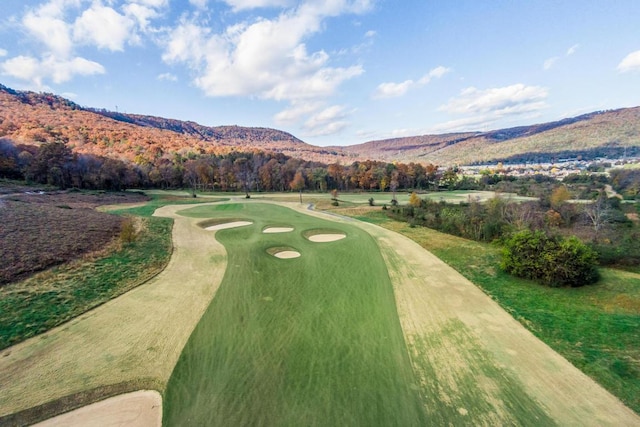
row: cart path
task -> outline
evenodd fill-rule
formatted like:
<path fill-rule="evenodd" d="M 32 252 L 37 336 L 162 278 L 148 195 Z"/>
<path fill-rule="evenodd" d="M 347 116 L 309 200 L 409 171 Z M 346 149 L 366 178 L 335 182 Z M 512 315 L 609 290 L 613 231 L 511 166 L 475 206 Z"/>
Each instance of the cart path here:
<path fill-rule="evenodd" d="M 132 381 L 141 383 L 141 388 L 164 388 L 186 342 L 220 285 L 226 266 L 226 250 L 216 241 L 212 232 L 205 232 L 195 224 L 198 220 L 180 216 L 175 213 L 190 206 L 174 205 L 158 209 L 155 215 L 175 218 L 172 234 L 174 250 L 167 267 L 157 276 L 146 283 L 44 334 L 0 351 L 0 426 L 4 416 L 85 391 Z"/>

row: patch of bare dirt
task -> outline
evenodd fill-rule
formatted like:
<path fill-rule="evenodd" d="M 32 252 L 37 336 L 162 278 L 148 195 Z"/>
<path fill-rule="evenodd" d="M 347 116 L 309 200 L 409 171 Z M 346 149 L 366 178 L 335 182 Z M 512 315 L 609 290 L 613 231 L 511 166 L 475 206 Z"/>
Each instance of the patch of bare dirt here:
<path fill-rule="evenodd" d="M 111 215 L 97 211 L 93 208 L 106 203 L 140 201 L 147 197 L 134 193 L 93 194 L 79 193 L 13 194 L 0 199 L 0 284 L 15 281 L 52 266 L 79 258 L 88 253 L 100 250 L 111 242 L 120 233 L 122 217 Z"/>

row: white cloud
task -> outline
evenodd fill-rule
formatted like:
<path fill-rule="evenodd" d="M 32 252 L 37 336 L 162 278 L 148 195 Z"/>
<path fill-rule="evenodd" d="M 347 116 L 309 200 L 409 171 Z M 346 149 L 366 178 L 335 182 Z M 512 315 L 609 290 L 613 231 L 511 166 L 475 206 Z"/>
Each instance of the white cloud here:
<path fill-rule="evenodd" d="M 127 17 L 129 17 L 136 21 L 139 27 L 142 31 L 146 31 L 150 24 L 151 19 L 158 17 L 159 15 L 158 11 L 152 7 L 147 6 L 142 4 L 134 3 L 124 5 L 123 9 Z"/>
<path fill-rule="evenodd" d="M 546 107 L 544 100 L 548 97 L 548 89 L 537 86 L 526 86 L 523 84 L 515 84 L 510 86 L 481 90 L 471 87 L 463 90 L 459 97 L 451 99 L 448 103 L 440 107 L 439 110 L 455 114 L 475 114 L 479 113 L 506 114 L 515 114 L 539 110 Z"/>
<path fill-rule="evenodd" d="M 169 5 L 169 0 L 129 0 L 127 1 L 131 4 L 137 4 L 145 6 L 152 8 L 163 8 Z"/>
<path fill-rule="evenodd" d="M 451 69 L 446 67 L 440 66 L 437 67 L 431 70 L 417 82 L 421 85 L 425 85 L 429 83 L 432 79 L 436 78 L 440 78 L 451 71 Z"/>
<path fill-rule="evenodd" d="M 0 69 L 4 75 L 8 75 L 15 78 L 30 82 L 37 88 L 43 88 L 45 79 L 51 78 L 55 84 L 59 84 L 70 80 L 76 75 L 88 76 L 98 74 L 103 74 L 105 71 L 103 66 L 95 62 L 80 57 L 76 57 L 61 60 L 52 55 L 48 55 L 42 60 L 28 56 L 20 56 L 12 58 L 0 64 Z"/>
<path fill-rule="evenodd" d="M 290 125 L 319 110 L 323 107 L 324 103 L 320 101 L 309 101 L 305 100 L 303 101 L 292 101 L 290 108 L 281 111 L 274 116 L 274 121 L 279 125 Z"/>
<path fill-rule="evenodd" d="M 347 124 L 343 119 L 326 120 L 327 111 L 322 109 L 326 99 L 335 94 L 341 84 L 364 73 L 362 66 L 356 65 L 337 67 L 330 64 L 331 56 L 323 50 L 309 51 L 306 41 L 324 29 L 324 23 L 327 18 L 348 13 L 360 13 L 370 7 L 369 1 L 356 1 L 336 0 L 320 2 L 313 0 L 282 11 L 274 18 L 258 18 L 228 26 L 222 31 L 214 32 L 203 22 L 198 21 L 199 16 L 183 17 L 179 24 L 168 33 L 162 60 L 172 64 L 184 64 L 192 71 L 194 84 L 209 96 L 246 96 L 288 102 L 289 106 L 274 116 L 274 121 L 281 124 L 303 123 L 303 129 L 314 135 L 325 135 L 342 129 Z M 293 4 L 289 1 L 253 1 L 229 0 L 225 2 L 236 10 L 260 7 L 272 7 Z"/>
<path fill-rule="evenodd" d="M 71 30 L 69 25 L 63 19 L 63 5 L 58 5 L 59 2 L 52 2 L 42 6 L 34 11 L 26 13 L 22 21 L 24 28 L 34 37 L 43 44 L 51 51 L 58 55 L 66 56 L 71 52 L 73 45 L 70 34 Z"/>
<path fill-rule="evenodd" d="M 377 34 L 377 32 L 373 30 L 370 30 L 366 32 L 365 35 L 366 38 L 371 38 L 376 36 Z"/>
<path fill-rule="evenodd" d="M 544 61 L 543 65 L 543 69 L 546 71 L 551 69 L 557 61 L 558 61 L 559 57 L 551 57 Z"/>
<path fill-rule="evenodd" d="M 305 122 L 303 127 L 306 136 L 325 136 L 338 133 L 349 125 L 349 123 L 346 119 L 349 114 L 344 106 L 334 105 L 316 113 Z"/>
<path fill-rule="evenodd" d="M 94 44 L 99 48 L 114 51 L 122 51 L 125 44 L 133 35 L 134 22 L 129 18 L 120 14 L 110 7 L 103 6 L 99 3 L 94 3 L 90 9 L 85 10 L 82 14 L 76 21 L 74 27 L 74 40 L 80 43 L 87 44 Z"/>
<path fill-rule="evenodd" d="M 235 11 L 250 9 L 272 7 L 284 7 L 291 6 L 293 2 L 290 0 L 223 0 L 227 4 Z M 189 0 L 193 3 L 194 2 L 199 3 L 204 0 Z"/>
<path fill-rule="evenodd" d="M 379 99 L 384 98 L 398 97 L 404 95 L 409 89 L 415 85 L 415 82 L 412 80 L 407 80 L 400 83 L 389 82 L 380 84 L 377 88 L 373 98 Z"/>
<path fill-rule="evenodd" d="M 575 44 L 568 49 L 566 53 L 566 56 L 570 56 L 574 54 L 580 46 L 580 44 Z"/>
<path fill-rule="evenodd" d="M 42 80 L 39 74 L 39 61 L 32 57 L 22 56 L 18 56 L 3 62 L 0 66 L 3 75 L 7 75 L 13 77 L 23 80 L 31 81 L 40 86 L 42 85 Z"/>
<path fill-rule="evenodd" d="M 8 51 L 4 49 L 0 48 L 0 57 L 4 57 L 8 55 Z"/>
<path fill-rule="evenodd" d="M 452 69 L 443 66 L 439 66 L 431 70 L 417 81 L 409 79 L 399 83 L 389 82 L 383 83 L 378 86 L 373 96 L 374 99 L 382 99 L 403 96 L 411 89 L 423 86 L 429 83 L 432 79 L 441 77 L 450 72 Z"/>
<path fill-rule="evenodd" d="M 196 7 L 200 9 L 205 9 L 207 5 L 208 0 L 189 0 L 189 3 Z"/>
<path fill-rule="evenodd" d="M 44 81 L 65 82 L 76 76 L 83 76 L 105 73 L 103 65 L 77 55 L 76 50 L 80 45 L 91 46 L 112 51 L 124 51 L 126 44 L 137 44 L 141 39 L 140 34 L 157 33 L 160 29 L 152 27 L 152 20 L 160 16 L 163 8 L 167 8 L 170 0 L 42 0 L 40 5 L 26 8 L 24 15 L 14 21 L 26 36 L 26 41 L 37 41 L 40 45 L 31 54 L 17 56 L 2 63 L 2 73 L 30 82 L 37 87 L 46 87 Z"/>
<path fill-rule="evenodd" d="M 170 81 L 175 82 L 179 79 L 174 74 L 168 73 L 162 73 L 157 76 L 157 79 L 161 81 Z"/>
<path fill-rule="evenodd" d="M 622 73 L 626 72 L 635 71 L 640 71 L 640 50 L 638 50 L 628 54 L 617 66 L 617 70 Z"/>
<path fill-rule="evenodd" d="M 443 132 L 447 131 L 474 130 L 483 129 L 498 121 L 507 117 L 536 117 L 540 111 L 548 107 L 546 100 L 548 96 L 548 89 L 537 86 L 527 86 L 523 84 L 515 84 L 510 86 L 481 90 L 471 87 L 463 90 L 459 96 L 450 100 L 447 104 L 440 106 L 437 110 L 457 115 L 463 115 L 467 116 L 432 127 L 431 131 Z"/>
<path fill-rule="evenodd" d="M 561 56 L 556 56 L 548 58 L 544 61 L 543 66 L 543 70 L 547 71 L 554 67 L 562 58 Z M 565 53 L 564 57 L 567 57 L 573 55 L 580 48 L 580 44 L 574 44 L 574 45 L 567 49 L 566 53 Z"/>

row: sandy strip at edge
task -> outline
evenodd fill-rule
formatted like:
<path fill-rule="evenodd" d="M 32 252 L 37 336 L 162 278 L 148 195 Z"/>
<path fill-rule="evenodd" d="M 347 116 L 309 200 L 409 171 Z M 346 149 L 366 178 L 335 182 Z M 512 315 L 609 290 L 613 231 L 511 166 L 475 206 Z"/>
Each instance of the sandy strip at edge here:
<path fill-rule="evenodd" d="M 157 391 L 147 390 L 142 390 L 135 392 L 124 394 L 103 400 L 35 424 L 34 427 L 92 427 L 105 426 L 160 427 L 162 423 L 162 397 Z"/>

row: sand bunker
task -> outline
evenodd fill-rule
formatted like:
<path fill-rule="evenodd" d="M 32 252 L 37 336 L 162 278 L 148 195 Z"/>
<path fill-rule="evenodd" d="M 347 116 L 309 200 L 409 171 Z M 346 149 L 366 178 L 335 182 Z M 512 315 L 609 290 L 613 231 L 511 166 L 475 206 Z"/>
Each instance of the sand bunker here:
<path fill-rule="evenodd" d="M 267 249 L 267 253 L 278 258 L 283 259 L 289 259 L 301 257 L 301 253 L 291 247 L 284 247 L 274 247 Z"/>
<path fill-rule="evenodd" d="M 326 233 L 324 234 L 317 234 L 311 235 L 307 237 L 309 241 L 316 242 L 331 242 L 340 240 L 346 238 L 346 234 L 330 234 Z"/>
<path fill-rule="evenodd" d="M 113 426 L 123 426 L 160 427 L 162 416 L 162 402 L 160 394 L 155 391 L 138 391 L 117 396 L 86 406 L 39 423 L 34 426 L 43 427 L 57 427 Z"/>
<path fill-rule="evenodd" d="M 218 230 L 234 228 L 245 226 L 254 224 L 252 223 L 254 222 L 246 221 L 233 221 L 235 222 L 231 222 L 214 225 L 205 228 L 205 230 L 211 231 Z"/>
<path fill-rule="evenodd" d="M 295 229 L 292 227 L 268 227 L 263 230 L 263 233 L 269 234 L 272 233 L 284 233 L 293 231 Z"/>
<path fill-rule="evenodd" d="M 280 251 L 282 252 L 277 252 L 273 254 L 275 257 L 283 259 L 288 259 L 297 258 L 301 256 L 300 252 L 294 251 Z"/>

